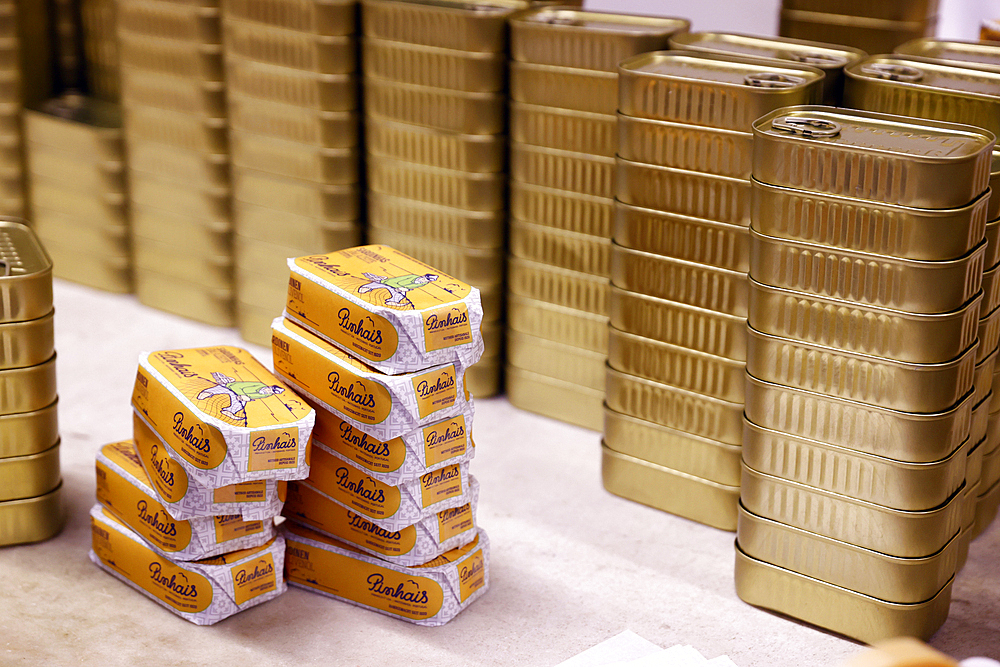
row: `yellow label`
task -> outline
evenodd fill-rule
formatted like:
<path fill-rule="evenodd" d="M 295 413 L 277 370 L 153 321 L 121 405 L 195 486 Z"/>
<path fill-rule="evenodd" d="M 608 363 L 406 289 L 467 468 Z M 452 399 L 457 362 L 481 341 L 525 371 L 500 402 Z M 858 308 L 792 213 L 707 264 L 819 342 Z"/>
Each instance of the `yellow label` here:
<path fill-rule="evenodd" d="M 462 477 L 459 465 L 451 465 L 436 471 L 427 473 L 420 478 L 422 506 L 426 508 L 436 503 L 462 495 Z"/>
<path fill-rule="evenodd" d="M 382 518 L 394 515 L 399 509 L 401 502 L 401 493 L 399 488 L 384 484 L 351 467 L 317 446 L 308 481 L 321 492 L 353 508 L 357 511 L 369 517 Z"/>
<path fill-rule="evenodd" d="M 444 542 L 460 534 L 472 529 L 474 526 L 474 520 L 471 503 L 459 507 L 440 511 L 437 516 L 439 531 L 439 541 Z"/>
<path fill-rule="evenodd" d="M 158 438 L 137 415 L 133 415 L 133 434 L 136 453 L 142 462 L 152 486 L 164 501 L 170 503 L 177 503 L 186 495 L 189 483 L 187 475 L 182 466 L 171 458 Z"/>
<path fill-rule="evenodd" d="M 470 543 L 464 546 L 453 549 L 422 565 L 414 566 L 416 568 L 432 568 L 441 566 L 450 563 L 454 563 L 464 558 L 470 552 L 478 547 L 479 539 L 478 534 Z"/>
<path fill-rule="evenodd" d="M 161 504 L 112 469 L 98 461 L 96 465 L 97 471 L 97 500 L 116 515 L 121 521 L 152 544 L 164 551 L 170 553 L 181 551 L 190 544 L 192 537 L 191 522 L 174 520 L 166 511 Z"/>
<path fill-rule="evenodd" d="M 440 585 L 432 579 L 401 573 L 297 541 L 293 538 L 288 538 L 286 556 L 286 569 L 288 580 L 300 583 L 335 596 L 384 611 L 393 615 L 417 620 L 431 618 L 441 611 L 443 600 L 443 592 Z"/>
<path fill-rule="evenodd" d="M 230 503 L 261 503 L 266 501 L 266 481 L 262 480 L 253 481 L 224 486 L 213 490 L 213 503 L 219 504 Z"/>
<path fill-rule="evenodd" d="M 325 409 L 319 408 L 316 412 L 316 421 L 313 433 L 315 440 L 367 470 L 386 473 L 397 470 L 403 465 L 406 455 L 406 446 L 400 437 L 385 443 L 376 440 Z"/>
<path fill-rule="evenodd" d="M 485 565 L 483 553 L 480 549 L 474 553 L 461 563 L 458 568 L 460 587 L 460 601 L 463 602 L 470 596 L 485 585 Z"/>
<path fill-rule="evenodd" d="M 272 330 L 273 359 L 276 370 L 291 379 L 306 391 L 336 410 L 364 424 L 379 424 L 387 418 L 392 408 L 392 399 L 386 387 L 352 370 L 359 367 L 359 363 L 350 358 L 342 351 L 291 322 L 286 321 L 285 325 L 298 336 L 319 348 L 321 353 L 282 332 Z M 331 358 L 343 361 L 343 365 L 332 362 Z"/>
<path fill-rule="evenodd" d="M 452 419 L 441 421 L 424 428 L 422 432 L 425 452 L 425 463 L 429 467 L 450 459 L 464 455 L 467 450 L 467 433 L 464 415 L 460 415 Z"/>
<path fill-rule="evenodd" d="M 215 529 L 216 542 L 220 544 L 229 541 L 242 537 L 261 533 L 264 529 L 263 521 L 244 521 L 240 515 L 232 515 L 228 516 L 213 516 Z"/>
<path fill-rule="evenodd" d="M 306 485 L 293 483 L 289 485 L 290 492 L 283 511 L 284 516 L 300 520 L 343 541 L 369 549 L 385 556 L 399 556 L 410 552 L 416 544 L 416 526 L 409 526 L 399 531 L 386 531 L 362 516 L 331 501 L 318 492 Z"/>
<path fill-rule="evenodd" d="M 464 301 L 456 304 L 424 313 L 423 320 L 425 347 L 427 351 L 443 349 L 471 343 L 473 339 L 470 319 L 467 307 Z"/>
<path fill-rule="evenodd" d="M 272 556 L 269 552 L 249 562 L 233 566 L 230 571 L 233 579 L 236 605 L 240 605 L 254 598 L 277 589 L 277 577 Z"/>
<path fill-rule="evenodd" d="M 196 613 L 208 610 L 213 598 L 213 588 L 209 580 L 200 574 L 183 568 L 160 556 L 147 547 L 127 537 L 115 530 L 107 528 L 92 517 L 92 545 L 95 553 L 104 565 L 128 579 L 152 595 L 180 612 Z M 109 522 L 114 520 L 105 509 L 103 514 Z"/>
<path fill-rule="evenodd" d="M 149 483 L 149 479 L 141 461 L 136 453 L 135 446 L 132 440 L 128 440 L 107 444 L 101 448 L 101 453 L 111 461 L 131 475 L 144 482 Z"/>
<path fill-rule="evenodd" d="M 417 398 L 419 414 L 421 418 L 428 416 L 437 411 L 451 407 L 455 404 L 457 397 L 457 385 L 454 365 L 450 365 L 412 377 L 412 384 Z"/>
<path fill-rule="evenodd" d="M 297 427 L 290 429 L 277 429 L 265 431 L 255 431 L 251 437 L 248 470 L 253 471 L 293 469 L 298 467 L 299 444 Z"/>

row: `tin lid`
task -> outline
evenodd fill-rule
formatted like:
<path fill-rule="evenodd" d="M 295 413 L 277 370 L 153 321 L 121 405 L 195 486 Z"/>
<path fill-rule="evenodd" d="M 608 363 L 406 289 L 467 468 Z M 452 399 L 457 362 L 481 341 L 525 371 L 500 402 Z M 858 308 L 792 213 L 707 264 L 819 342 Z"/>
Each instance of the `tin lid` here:
<path fill-rule="evenodd" d="M 225 3 L 226 19 L 231 17 L 318 35 L 348 35 L 357 31 L 357 14 L 360 9 L 356 0 L 317 0 L 313 2 L 262 2 L 258 0 L 230 0 Z"/>
<path fill-rule="evenodd" d="M 479 212 L 427 203 L 383 194 L 370 190 L 367 193 L 367 220 L 370 227 L 383 229 L 409 235 L 422 236 L 428 240 L 463 246 L 469 248 L 501 248 L 504 244 L 507 211 Z"/>
<path fill-rule="evenodd" d="M 930 37 L 923 37 L 902 44 L 894 49 L 894 54 L 931 58 L 966 65 L 1000 67 L 1000 43 L 953 40 L 943 40 Z"/>
<path fill-rule="evenodd" d="M 510 329 L 548 340 L 558 341 L 568 345 L 606 354 L 608 349 L 608 317 L 524 297 L 511 293 L 507 299 L 507 323 Z M 1000 383 L 1000 373 L 993 377 Z"/>
<path fill-rule="evenodd" d="M 604 392 L 543 375 L 507 364 L 505 368 L 506 394 L 509 401 L 515 407 L 595 431 L 602 431 L 602 414 L 601 409 Z"/>
<path fill-rule="evenodd" d="M 753 178 L 763 183 L 921 208 L 957 208 L 967 204 L 986 191 L 995 136 L 990 131 L 955 124 L 885 115 L 867 111 L 809 106 L 776 110 L 753 122 L 754 142 Z"/>
<path fill-rule="evenodd" d="M 521 0 L 490 0 L 476 1 L 446 0 L 362 0 L 362 28 L 364 36 L 423 45 L 477 52 L 502 52 L 506 45 L 507 20 L 514 13 L 528 8 L 529 4 Z"/>
<path fill-rule="evenodd" d="M 0 322 L 14 322 L 32 320 L 43 316 L 52 310 L 52 262 L 34 232 L 27 226 L 17 221 L 0 219 L 0 305 Z"/>
<path fill-rule="evenodd" d="M 356 39 L 353 34 L 337 35 L 323 35 L 298 29 L 289 29 L 275 24 L 272 20 L 265 22 L 249 21 L 229 15 L 229 8 L 222 24 L 227 51 L 242 58 L 326 74 L 348 73 L 358 69 L 358 59 Z"/>
<path fill-rule="evenodd" d="M 616 73 L 569 67 L 510 61 L 510 98 L 518 102 L 542 106 L 609 115 L 614 115 L 618 106 L 618 78 Z"/>
<path fill-rule="evenodd" d="M 365 36 L 362 40 L 362 49 L 365 75 L 372 75 L 388 80 L 469 92 L 493 92 L 505 90 L 508 61 L 503 53 L 482 53 L 411 44 Z"/>
<path fill-rule="evenodd" d="M 515 367 L 529 369 L 534 373 L 598 391 L 602 391 L 605 386 L 605 353 L 567 345 L 563 342 L 548 340 L 509 329 L 507 333 L 506 355 L 508 363 Z"/>

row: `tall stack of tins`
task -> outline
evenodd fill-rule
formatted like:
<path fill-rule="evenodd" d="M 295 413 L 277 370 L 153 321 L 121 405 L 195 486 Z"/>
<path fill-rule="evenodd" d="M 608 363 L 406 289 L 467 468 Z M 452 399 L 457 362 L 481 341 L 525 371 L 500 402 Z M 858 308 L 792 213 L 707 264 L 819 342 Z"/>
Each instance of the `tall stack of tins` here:
<path fill-rule="evenodd" d="M 358 124 L 359 94 L 357 70 L 357 0 L 276 0 L 223 0 L 223 21 L 229 107 L 232 120 L 230 136 L 233 171 L 237 306 L 237 320 L 243 338 L 265 345 L 269 344 L 271 318 L 285 304 L 286 258 L 331 251 L 357 245 L 361 237 L 360 137 Z"/>
<path fill-rule="evenodd" d="M 933 35 L 937 24 L 938 0 L 895 0 L 891 2 L 872 2 L 864 0 L 783 0 L 780 17 L 779 34 L 786 37 L 848 45 L 872 53 L 888 53 L 901 43 L 920 37 Z"/>
<path fill-rule="evenodd" d="M 468 381 L 478 396 L 494 395 L 501 389 L 506 201 L 506 100 L 507 18 L 529 6 L 527 2 L 514 0 L 462 3 L 445 0 L 366 0 L 363 4 L 363 55 L 368 193 L 368 234 L 371 241 L 390 245 L 479 288 L 486 313 L 483 335 L 486 345 L 485 358 L 469 372 Z"/>
<path fill-rule="evenodd" d="M 54 263 L 54 276 L 113 292 L 127 293 L 132 291 L 131 253 L 121 116 L 117 105 L 74 94 L 47 101 L 36 110 L 26 110 L 24 116 L 27 172 L 33 216 L 31 225 L 43 242 Z"/>
<path fill-rule="evenodd" d="M 746 272 L 749 266 L 750 174 L 753 141 L 750 124 L 763 114 L 785 105 L 818 102 L 822 96 L 823 72 L 809 67 L 728 56 L 682 52 L 655 52 L 625 60 L 619 67 L 620 108 L 615 217 L 611 255 L 610 332 L 602 471 L 605 489 L 619 495 L 726 530 L 735 530 L 739 491 L 748 290 Z"/>
<path fill-rule="evenodd" d="M 52 264 L 33 232 L 23 224 L 0 219 L 0 261 L 4 270 L 0 278 L 0 351 L 0 474 L 0 546 L 45 540 L 56 534 L 63 524 L 53 323 L 52 290 Z"/>
<path fill-rule="evenodd" d="M 778 110 L 754 122 L 752 251 L 743 472 L 737 545 L 736 584 L 740 598 L 866 642 L 901 635 L 929 637 L 947 618 L 953 578 L 968 549 L 979 471 L 967 470 L 967 460 L 986 430 L 986 412 L 975 412 L 976 400 L 990 402 L 991 377 L 976 374 L 980 309 L 991 297 L 981 291 L 989 169 L 994 136 L 981 128 L 828 107 L 798 107 Z"/>
<path fill-rule="evenodd" d="M 967 59 L 976 58 L 976 62 L 957 62 L 908 55 L 874 56 L 848 69 L 845 90 L 845 105 L 854 108 L 975 126 L 1000 136 L 1000 68 L 979 60 L 986 54 L 967 52 Z M 979 327 L 980 347 L 977 357 L 977 402 L 973 409 L 973 447 L 969 457 L 969 479 L 976 480 L 984 470 L 988 474 L 980 480 L 978 488 L 967 488 L 977 508 L 975 519 L 968 519 L 966 526 L 974 536 L 986 525 L 1000 499 L 1000 479 L 997 467 L 1000 463 L 1000 399 L 988 398 L 983 376 L 994 371 L 1000 327 L 1000 245 L 997 238 L 1000 226 L 995 223 L 1000 213 L 1000 202 L 993 188 L 987 210 L 987 219 L 993 223 L 986 226 L 987 247 L 983 263 L 983 301 L 981 305 Z M 945 57 L 956 59 L 963 49 L 956 44 Z M 991 185 L 1000 185 L 998 178 L 991 178 Z M 935 51 L 929 46 L 925 53 Z"/>
<path fill-rule="evenodd" d="M 27 217 L 27 211 L 23 172 L 21 114 L 27 86 L 22 75 L 22 64 L 31 59 L 36 50 L 44 50 L 44 56 L 48 58 L 48 41 L 43 39 L 38 47 L 30 46 L 31 42 L 25 42 L 24 37 L 36 36 L 30 24 L 32 15 L 37 13 L 30 8 L 31 3 L 18 3 L 14 0 L 0 1 L 0 216 Z M 37 102 L 50 95 L 47 89 Z M 44 23 L 39 28 L 44 35 L 47 28 Z M 29 71 L 34 72 L 37 67 L 31 67 Z M 19 8 L 19 4 L 28 6 Z"/>
<path fill-rule="evenodd" d="M 80 11 L 87 92 L 98 99 L 116 103 L 120 101 L 120 70 L 116 24 L 117 0 L 80 0 Z"/>
<path fill-rule="evenodd" d="M 614 188 L 614 156 L 616 152 L 617 66 L 620 61 L 641 52 L 665 48 L 671 35 L 690 28 L 687 20 L 603 13 L 544 6 L 511 19 L 511 209 L 509 274 L 507 395 L 515 406 L 599 431 L 607 354 L 608 283 Z"/>
<path fill-rule="evenodd" d="M 474 406 L 465 381 L 467 369 L 481 357 L 485 345 L 479 330 L 484 317 L 479 290 L 389 247 L 375 245 L 288 260 L 290 275 L 285 316 L 272 322 L 273 367 L 317 413 L 309 479 L 290 485 L 285 511 L 289 582 L 359 606 L 422 625 L 442 625 L 483 594 L 488 586 L 489 542 L 474 520 L 479 486 L 468 470 L 475 451 L 472 433 Z"/>
<path fill-rule="evenodd" d="M 121 64 L 121 95 L 128 166 L 135 290 L 144 304 L 214 325 L 231 326 L 234 321 L 233 259 L 228 144 L 219 0 L 193 4 L 179 0 L 122 0 L 118 3 L 117 26 Z"/>
<path fill-rule="evenodd" d="M 186 620 L 206 626 L 284 593 L 285 541 L 277 532 L 274 519 L 281 511 L 287 480 L 303 479 L 309 474 L 308 449 L 316 414 L 244 349 L 219 346 L 141 353 L 132 397 L 133 439 L 103 446 L 96 456 L 97 504 L 91 509 L 92 562 Z"/>

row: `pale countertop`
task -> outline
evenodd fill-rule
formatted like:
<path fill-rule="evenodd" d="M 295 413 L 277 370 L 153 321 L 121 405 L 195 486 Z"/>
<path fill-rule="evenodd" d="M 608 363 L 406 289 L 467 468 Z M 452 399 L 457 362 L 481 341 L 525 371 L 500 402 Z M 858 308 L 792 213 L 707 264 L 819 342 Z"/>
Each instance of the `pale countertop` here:
<path fill-rule="evenodd" d="M 298 589 L 211 627 L 193 626 L 97 568 L 87 559 L 90 537 L 88 513 L 95 494 L 94 454 L 102 444 L 130 437 L 130 395 L 139 351 L 223 343 L 243 345 L 269 365 L 270 351 L 243 343 L 235 331 L 202 325 L 141 306 L 134 297 L 110 295 L 56 280 L 55 293 L 63 477 L 69 523 L 59 537 L 41 544 L 0 549 L 0 664 L 202 665 L 206 664 L 305 665 L 554 665 L 627 628 L 662 646 L 691 644 L 708 658 L 727 653 L 740 667 L 806 665 L 834 667 L 859 650 L 859 645 L 749 606 L 737 599 L 733 584 L 733 534 L 713 529 L 612 496 L 601 488 L 599 434 L 519 411 L 502 398 L 478 400 L 474 430 L 478 448 L 471 468 L 482 484 L 478 520 L 492 539 L 491 590 L 446 627 L 425 629 Z M 1000 526 L 999 521 L 971 546 L 969 561 L 955 583 L 950 616 L 931 644 L 960 659 L 971 655 L 1000 656 Z"/>

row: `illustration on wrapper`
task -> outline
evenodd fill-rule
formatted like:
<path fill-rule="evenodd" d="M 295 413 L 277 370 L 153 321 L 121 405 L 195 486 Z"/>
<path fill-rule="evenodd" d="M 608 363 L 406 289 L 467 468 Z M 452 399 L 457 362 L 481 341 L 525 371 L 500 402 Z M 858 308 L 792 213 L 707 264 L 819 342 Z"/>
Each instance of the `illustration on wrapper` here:
<path fill-rule="evenodd" d="M 245 407 L 250 401 L 267 398 L 285 392 L 284 386 L 276 385 L 271 385 L 258 381 L 241 381 L 219 372 L 212 372 L 211 376 L 216 383 L 197 394 L 197 400 L 203 401 L 219 395 L 230 402 L 220 409 L 221 414 L 225 415 L 234 420 L 246 423 L 246 416 Z"/>

